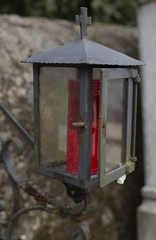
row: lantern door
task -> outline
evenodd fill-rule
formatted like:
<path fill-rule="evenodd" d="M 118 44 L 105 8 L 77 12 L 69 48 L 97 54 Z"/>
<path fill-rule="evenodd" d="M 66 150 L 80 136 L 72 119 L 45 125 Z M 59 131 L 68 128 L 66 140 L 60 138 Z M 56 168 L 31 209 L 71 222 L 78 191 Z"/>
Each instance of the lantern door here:
<path fill-rule="evenodd" d="M 138 74 L 137 70 L 125 68 L 122 69 L 105 69 L 101 70 L 101 80 L 100 103 L 99 128 L 99 165 L 100 187 L 102 187 L 119 178 L 122 176 L 131 172 L 134 170 L 135 164 L 131 160 L 132 153 L 131 152 L 132 137 L 134 130 L 132 118 L 135 113 L 134 100 L 133 96 L 135 91 L 135 80 Z M 136 100 L 135 103 L 136 106 Z"/>
<path fill-rule="evenodd" d="M 35 98 L 35 115 L 36 151 L 37 167 L 39 172 L 47 176 L 56 178 L 63 181 L 66 181 L 66 177 L 70 179 L 73 178 L 74 183 L 78 175 L 79 147 L 79 128 L 75 127 L 74 123 L 79 121 L 79 103 L 80 87 L 77 68 L 63 67 L 57 67 L 43 66 L 39 67 L 35 66 L 34 70 Z M 69 179 L 68 183 L 73 183 Z"/>
<path fill-rule="evenodd" d="M 94 80 L 92 85 L 92 68 L 90 67 L 82 66 L 78 68 L 72 67 L 47 66 L 43 65 L 39 66 L 34 64 L 34 79 L 35 113 L 35 148 L 37 164 L 37 170 L 42 174 L 59 180 L 67 184 L 69 184 L 84 188 L 87 188 L 93 185 L 98 185 L 98 132 L 99 110 L 99 102 L 100 80 Z"/>

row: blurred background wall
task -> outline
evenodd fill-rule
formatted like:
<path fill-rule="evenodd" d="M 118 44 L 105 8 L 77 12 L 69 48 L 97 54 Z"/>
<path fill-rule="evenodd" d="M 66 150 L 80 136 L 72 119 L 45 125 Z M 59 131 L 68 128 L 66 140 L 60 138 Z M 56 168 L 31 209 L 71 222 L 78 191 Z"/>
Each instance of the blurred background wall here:
<path fill-rule="evenodd" d="M 156 181 L 156 130 L 156 96 L 155 92 L 156 86 L 156 31 L 155 27 L 156 25 L 156 1 L 146 0 L 138 0 L 138 16 L 139 38 L 139 46 L 141 59 L 145 62 L 146 66 L 142 70 L 142 76 L 143 80 L 141 85 L 142 87 L 142 106 L 143 126 L 144 152 L 144 165 L 145 181 L 145 185 L 142 190 L 143 201 L 141 205 L 138 209 L 138 240 L 145 240 L 149 239 L 153 240 L 156 239 Z"/>

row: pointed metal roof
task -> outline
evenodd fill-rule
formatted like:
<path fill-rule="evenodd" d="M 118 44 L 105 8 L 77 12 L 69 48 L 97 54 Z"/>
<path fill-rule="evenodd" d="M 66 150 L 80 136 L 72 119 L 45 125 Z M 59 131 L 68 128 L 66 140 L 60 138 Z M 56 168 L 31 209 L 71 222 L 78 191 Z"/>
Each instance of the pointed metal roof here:
<path fill-rule="evenodd" d="M 145 65 L 140 61 L 139 61 L 119 52 L 87 39 L 87 25 L 91 24 L 91 17 L 87 17 L 87 8 L 80 8 L 81 12 L 80 16 L 76 16 L 76 24 L 80 24 L 81 30 L 80 28 L 81 37 L 82 39 L 77 41 L 71 42 L 62 46 L 56 48 L 42 53 L 32 57 L 22 60 L 22 62 L 32 63 L 51 64 L 57 64 L 74 65 L 85 64 L 98 66 L 99 65 L 106 67 L 114 66 L 119 67 L 123 67 L 138 66 Z"/>
<path fill-rule="evenodd" d="M 87 40 L 88 39 L 83 38 L 83 39 L 69 43 L 51 50 L 42 53 L 26 59 L 22 60 L 22 62 L 32 63 L 53 64 L 77 64 L 99 65 L 108 66 L 138 66 L 143 65 L 143 63 L 126 55 L 119 52 L 111 49 L 95 42 Z"/>

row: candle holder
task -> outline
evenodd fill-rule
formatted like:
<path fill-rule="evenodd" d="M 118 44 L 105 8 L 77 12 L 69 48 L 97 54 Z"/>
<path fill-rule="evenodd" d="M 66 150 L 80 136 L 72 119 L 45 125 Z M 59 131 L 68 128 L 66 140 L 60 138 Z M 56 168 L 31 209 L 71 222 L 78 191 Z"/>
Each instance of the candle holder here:
<path fill-rule="evenodd" d="M 135 152 L 136 107 L 137 103 L 137 85 L 140 80 L 138 74 L 137 68 L 144 64 L 139 61 L 87 39 L 87 25 L 91 24 L 91 17 L 87 17 L 87 8 L 81 8 L 80 16 L 76 16 L 76 23 L 80 25 L 81 39 L 37 55 L 24 60 L 21 62 L 33 63 L 34 75 L 34 93 L 35 115 L 35 148 L 37 168 L 38 172 L 46 176 L 58 179 L 67 186 L 73 185 L 78 188 L 87 189 L 93 186 L 98 186 L 102 187 L 121 177 L 130 173 L 134 170 L 136 161 Z"/>

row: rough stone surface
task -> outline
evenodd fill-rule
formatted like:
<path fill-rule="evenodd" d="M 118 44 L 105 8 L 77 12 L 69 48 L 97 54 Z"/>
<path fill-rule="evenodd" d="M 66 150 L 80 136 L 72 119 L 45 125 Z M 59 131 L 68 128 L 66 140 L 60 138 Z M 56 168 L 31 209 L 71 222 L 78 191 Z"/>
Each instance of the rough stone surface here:
<path fill-rule="evenodd" d="M 0 95 L 1 100 L 15 116 L 22 125 L 33 135 L 33 120 L 32 87 L 32 68 L 31 64 L 21 64 L 20 60 L 49 49 L 53 48 L 71 41 L 79 39 L 79 27 L 70 22 L 61 20 L 49 20 L 42 18 L 23 18 L 13 15 L 2 15 L 0 18 L 0 83 L 1 90 Z M 136 240 L 136 216 L 135 211 L 140 202 L 139 190 L 142 183 L 142 175 L 141 166 L 142 157 L 140 109 L 139 110 L 139 124 L 137 129 L 139 137 L 137 143 L 137 154 L 139 161 L 135 172 L 128 177 L 124 185 L 120 186 L 114 183 L 102 189 L 94 188 L 91 191 L 93 201 L 92 206 L 87 215 L 88 221 L 90 223 L 93 239 L 98 240 Z M 47 214 L 39 212 L 34 212 L 21 218 L 17 226 L 16 231 L 19 235 L 24 233 L 34 240 L 71 239 L 71 235 L 75 228 L 71 223 L 55 216 L 48 216 Z M 138 34 L 136 29 L 132 28 L 127 28 L 117 25 L 111 25 L 96 24 L 88 28 L 88 38 L 131 56 L 137 59 L 137 40 Z M 62 200 L 67 201 L 65 189 L 62 184 L 50 179 L 35 173 L 34 164 L 34 155 L 30 146 L 25 143 L 23 154 L 19 156 L 15 154 L 15 148 L 12 154 L 13 162 L 19 176 L 25 179 L 31 179 L 51 194 Z M 9 213 L 12 205 L 11 200 L 11 190 L 8 183 L 7 176 L 2 168 L 0 171 L 0 191 L 9 203 Z M 12 136 L 18 136 L 17 131 L 8 122 L 2 114 L 0 114 L 0 132 L 6 132 Z M 27 206 L 35 201 L 21 191 L 21 206 Z"/>
<path fill-rule="evenodd" d="M 143 137 L 144 135 L 145 157 L 145 170 L 145 186 L 142 192 L 143 198 L 145 199 L 141 205 L 138 210 L 138 240 L 152 240 L 156 239 L 156 183 L 156 163 L 155 159 L 156 153 L 156 127 L 156 113 L 155 109 L 156 97 L 155 91 L 156 87 L 156 78 L 155 80 L 156 72 L 156 33 L 155 29 L 156 21 L 156 1 L 148 4 L 140 6 L 138 13 L 138 18 L 140 37 L 140 54 L 142 59 L 145 63 L 146 67 L 142 69 L 143 80 L 142 87 L 142 96 L 143 114 L 144 130 Z"/>
<path fill-rule="evenodd" d="M 156 85 L 156 78 L 155 80 L 156 73 L 156 69 L 155 65 L 156 59 L 156 34 L 155 30 L 156 18 L 156 1 L 155 3 L 151 3 L 145 6 L 140 7 L 139 12 L 138 18 L 140 33 L 140 52 L 142 60 L 146 63 L 146 67 L 142 68 L 143 78 L 142 89 L 143 93 L 142 97 L 143 105 L 143 112 L 144 130 L 145 152 L 145 179 L 147 185 L 156 185 L 156 173 L 155 175 L 156 163 L 155 159 L 156 153 L 156 140 L 155 142 L 156 134 L 156 128 L 153 126 L 156 126 L 156 113 L 155 109 L 156 97 L 155 91 Z"/>
<path fill-rule="evenodd" d="M 156 201 L 146 200 L 144 200 L 144 201 L 140 207 L 138 209 L 138 217 L 137 215 L 138 221 L 138 239 L 141 240 L 146 240 L 148 239 L 152 240 L 156 239 L 156 227 L 155 229 L 156 223 Z"/>

